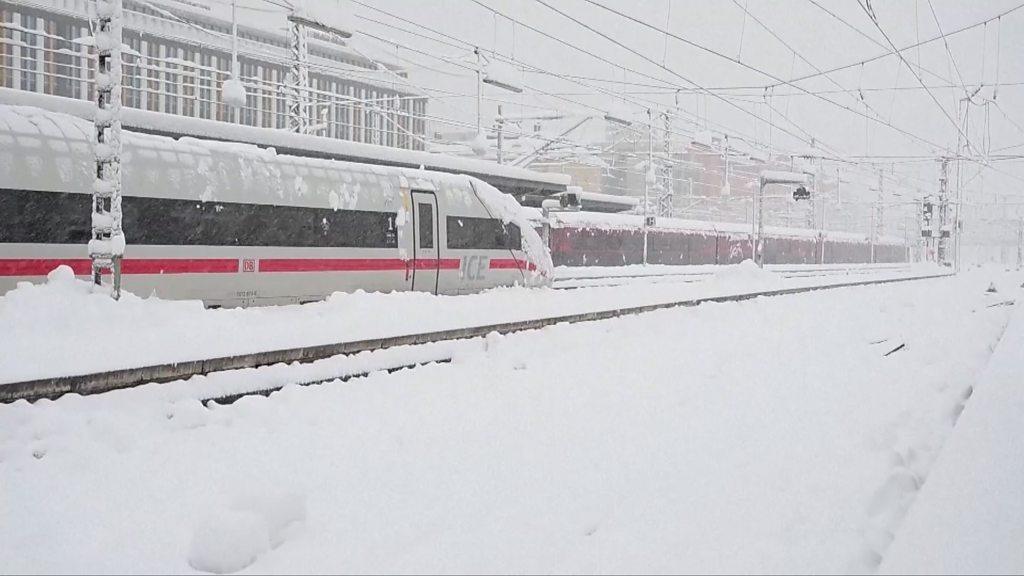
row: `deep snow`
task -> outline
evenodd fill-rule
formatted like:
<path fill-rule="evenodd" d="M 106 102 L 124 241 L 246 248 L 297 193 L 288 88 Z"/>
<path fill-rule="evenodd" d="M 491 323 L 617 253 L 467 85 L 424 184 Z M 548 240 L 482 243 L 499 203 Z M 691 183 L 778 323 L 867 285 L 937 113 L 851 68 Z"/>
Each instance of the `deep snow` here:
<path fill-rule="evenodd" d="M 1012 321 L 988 365 L 972 388 L 950 440 L 945 446 L 913 506 L 881 568 L 884 573 L 907 574 L 1024 574 L 1024 411 L 1024 305 L 1019 305 Z M 1024 296 L 1018 291 L 1003 297 Z"/>
<path fill-rule="evenodd" d="M 301 305 L 238 309 L 204 309 L 200 301 L 169 301 L 124 294 L 118 303 L 93 290 L 87 282 L 75 280 L 67 268 L 54 271 L 45 285 L 23 284 L 0 298 L 0 384 L 38 378 L 69 375 L 302 346 L 380 337 L 664 302 L 711 295 L 744 293 L 752 289 L 848 282 L 851 277 L 781 279 L 746 264 L 718 267 L 715 275 L 697 284 L 634 285 L 566 291 L 516 288 L 497 289 L 476 295 L 434 296 L 423 293 L 336 293 L 323 302 Z M 97 347 L 97 329 L 114 336 L 112 343 Z M 875 277 L 905 276 L 907 271 L 881 271 Z M 914 273 L 937 273 L 937 268 L 921 268 Z"/>
<path fill-rule="evenodd" d="M 312 387 L 290 387 L 269 397 L 247 397 L 230 406 L 201 405 L 203 379 L 92 396 L 0 406 L 0 572 L 183 572 L 245 568 L 250 572 L 837 572 L 874 570 L 949 431 L 966 390 L 983 367 L 1013 308 L 995 305 L 984 289 L 993 278 L 1007 295 L 1022 282 L 1019 276 L 976 271 L 953 279 L 887 285 L 682 309 L 450 344 L 454 362 Z M 260 370 L 221 375 L 225 379 L 251 380 Z"/>

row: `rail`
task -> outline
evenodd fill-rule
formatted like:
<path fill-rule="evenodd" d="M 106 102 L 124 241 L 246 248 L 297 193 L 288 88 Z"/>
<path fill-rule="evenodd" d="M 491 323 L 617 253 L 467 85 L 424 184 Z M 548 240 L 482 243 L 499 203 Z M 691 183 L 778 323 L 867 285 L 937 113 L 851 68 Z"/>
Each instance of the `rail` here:
<path fill-rule="evenodd" d="M 763 297 L 771 297 L 842 288 L 942 278 L 950 273 L 924 275 L 857 281 L 706 297 L 541 318 L 436 331 L 310 346 L 163 364 L 80 375 L 63 376 L 0 384 L 0 402 L 8 403 L 20 400 L 33 401 L 72 393 L 84 395 L 101 393 L 151 383 L 164 383 L 217 372 L 295 362 L 306 363 L 331 357 L 389 348 L 482 337 L 493 332 L 504 334 L 538 329 L 558 324 L 596 321 L 678 307 L 692 307 L 707 303 L 737 302 Z"/>

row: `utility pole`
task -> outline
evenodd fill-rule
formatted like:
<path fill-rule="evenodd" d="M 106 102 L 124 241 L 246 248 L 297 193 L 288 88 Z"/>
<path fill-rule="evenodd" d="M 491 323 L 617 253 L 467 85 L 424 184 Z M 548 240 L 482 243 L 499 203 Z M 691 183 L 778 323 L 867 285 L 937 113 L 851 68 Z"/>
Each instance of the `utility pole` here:
<path fill-rule="evenodd" d="M 1024 269 L 1024 215 L 1019 220 L 1017 250 L 1017 269 L 1020 270 Z"/>
<path fill-rule="evenodd" d="M 502 104 L 497 104 L 497 114 L 495 120 L 495 126 L 497 147 L 496 150 L 496 160 L 497 164 L 503 164 L 503 129 L 504 121 Z"/>
<path fill-rule="evenodd" d="M 878 179 L 878 190 L 876 198 L 871 210 L 870 250 L 870 263 L 876 263 L 876 243 L 879 235 L 878 233 L 879 229 L 882 225 L 881 210 L 881 202 L 884 182 L 881 170 L 879 170 Z"/>
<path fill-rule="evenodd" d="M 474 53 L 476 57 L 476 74 L 477 78 L 476 89 L 476 129 L 478 137 L 482 132 L 482 96 L 483 70 L 482 57 L 478 47 L 474 47 Z"/>
<path fill-rule="evenodd" d="M 941 167 L 938 214 L 938 234 L 936 252 L 936 262 L 942 265 L 947 265 L 949 261 L 949 238 L 951 233 L 948 227 L 949 207 L 949 195 L 948 172 L 949 158 L 944 156 L 941 160 Z"/>
<path fill-rule="evenodd" d="M 650 189 L 654 183 L 655 175 L 653 161 L 653 147 L 654 143 L 653 124 L 653 109 L 647 108 L 648 124 L 648 158 L 647 165 L 644 177 L 643 214 L 643 247 L 642 262 L 645 266 L 648 262 L 648 235 L 650 223 L 648 217 L 649 213 L 648 202 Z"/>
<path fill-rule="evenodd" d="M 308 133 L 309 119 L 307 115 L 308 70 L 308 33 L 304 21 L 293 12 L 289 18 L 289 45 L 291 56 L 290 84 L 289 89 L 288 110 L 289 129 L 293 132 L 304 134 Z"/>
<path fill-rule="evenodd" d="M 231 11 L 232 27 L 231 31 L 232 39 L 231 45 L 232 53 L 231 76 L 231 80 L 235 81 L 239 81 L 239 76 L 237 24 L 237 9 L 236 4 L 237 0 L 232 0 L 231 5 Z M 238 122 L 239 118 L 239 111 L 237 107 L 233 106 L 229 106 L 232 121 Z"/>
<path fill-rule="evenodd" d="M 119 300 L 121 289 L 121 263 L 125 247 L 125 239 L 122 229 L 121 195 L 122 191 L 121 158 L 122 147 L 121 132 L 121 90 L 122 0 L 96 0 L 97 25 L 95 39 L 97 55 L 96 86 L 96 112 L 94 117 L 95 139 L 95 179 L 93 183 L 91 240 L 88 244 L 93 282 L 96 286 L 101 285 L 103 271 L 111 272 L 113 288 L 110 296 Z"/>
<path fill-rule="evenodd" d="M 672 217 L 674 203 L 674 185 L 673 168 L 674 164 L 671 153 L 671 117 L 668 111 L 663 112 L 664 129 L 663 150 L 666 160 L 661 167 L 662 173 L 664 190 L 662 194 L 659 198 L 659 205 L 658 216 Z"/>

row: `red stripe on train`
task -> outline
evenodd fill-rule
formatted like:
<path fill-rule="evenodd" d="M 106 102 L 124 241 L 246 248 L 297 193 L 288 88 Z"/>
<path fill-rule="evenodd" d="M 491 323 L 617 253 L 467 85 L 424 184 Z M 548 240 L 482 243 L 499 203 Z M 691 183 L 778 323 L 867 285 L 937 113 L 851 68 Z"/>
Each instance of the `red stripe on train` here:
<path fill-rule="evenodd" d="M 171 274 L 194 273 L 238 273 L 238 259 L 125 259 L 122 263 L 122 274 Z M 69 266 L 76 275 L 91 275 L 91 261 L 87 259 L 0 259 L 0 276 L 43 276 L 59 266 L 64 265 Z"/>
<path fill-rule="evenodd" d="M 410 267 L 408 261 L 400 259 L 365 258 L 367 259 L 263 259 L 259 260 L 259 272 L 303 272 L 326 271 L 382 271 L 405 270 Z M 411 262 L 417 270 L 450 269 L 458 269 L 460 265 L 460 259 L 416 259 Z"/>
<path fill-rule="evenodd" d="M 409 268 L 409 261 L 400 259 L 363 258 L 329 259 L 262 259 L 258 260 L 258 271 L 267 273 L 284 272 L 368 271 L 403 271 Z M 125 259 L 122 263 L 122 273 L 127 275 L 142 274 L 227 273 L 239 273 L 239 259 L 160 259 Z M 87 259 L 0 259 L 0 276 L 44 276 L 58 266 L 65 265 L 70 266 L 76 275 L 89 275 L 91 271 L 91 261 Z M 458 270 L 461 262 L 458 258 L 441 259 L 414 259 L 411 264 L 418 270 Z M 534 271 L 535 265 L 516 259 L 490 259 L 489 269 L 520 269 L 524 267 Z"/>

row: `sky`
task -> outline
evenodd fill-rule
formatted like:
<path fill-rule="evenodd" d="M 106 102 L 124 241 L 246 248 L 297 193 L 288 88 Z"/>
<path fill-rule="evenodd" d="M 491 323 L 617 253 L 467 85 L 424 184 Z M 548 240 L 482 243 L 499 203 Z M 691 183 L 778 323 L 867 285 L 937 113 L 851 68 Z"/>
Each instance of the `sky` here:
<path fill-rule="evenodd" d="M 305 0 L 309 8 L 351 25 L 354 47 L 377 58 L 397 59 L 409 68 L 411 84 L 431 95 L 428 114 L 451 123 L 436 123 L 434 129 L 451 132 L 472 130 L 476 117 L 473 45 L 493 60 L 506 62 L 506 72 L 526 88 L 521 95 L 484 86 L 483 125 L 492 125 L 498 99 L 504 101 L 504 115 L 529 115 L 546 111 L 601 116 L 605 112 L 643 122 L 646 108 L 674 113 L 673 131 L 679 139 L 705 128 L 778 151 L 803 151 L 813 137 L 817 147 L 845 160 L 841 165 L 851 180 L 864 181 L 863 190 L 878 180 L 872 169 L 880 166 L 899 180 L 910 195 L 936 192 L 939 166 L 932 158 L 957 150 L 959 100 L 979 87 L 965 133 L 977 154 L 1024 142 L 1024 71 L 1020 47 L 1024 42 L 1024 8 L 995 21 L 949 37 L 903 53 L 906 60 L 927 70 L 918 73 L 931 90 L 924 91 L 918 78 L 894 56 L 765 92 L 764 87 L 821 70 L 854 63 L 888 52 L 888 41 L 900 47 L 989 18 L 1018 6 L 1020 0 L 905 0 L 867 3 L 877 19 L 873 21 L 859 2 L 828 0 L 636 0 L 629 2 L 601 0 Z M 964 194 L 978 202 L 991 200 L 994 193 L 1021 202 L 1024 173 L 1020 162 L 1003 160 L 986 169 L 976 162 L 963 165 Z M 242 0 L 241 18 L 272 22 L 281 0 Z M 587 140 L 598 140 L 604 133 L 603 122 L 591 122 L 572 136 Z M 701 88 L 752 87 L 747 90 L 705 90 Z M 829 93 L 811 97 L 800 90 Z M 1024 146 L 1003 153 L 1023 152 Z M 995 104 L 982 105 L 996 96 Z"/>

